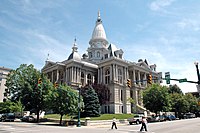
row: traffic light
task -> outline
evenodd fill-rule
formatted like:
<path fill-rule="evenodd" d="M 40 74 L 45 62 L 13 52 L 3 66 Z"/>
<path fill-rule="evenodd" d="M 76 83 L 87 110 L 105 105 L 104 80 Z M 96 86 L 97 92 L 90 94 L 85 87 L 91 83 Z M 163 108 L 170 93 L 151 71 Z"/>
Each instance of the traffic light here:
<path fill-rule="evenodd" d="M 152 75 L 150 73 L 147 78 L 147 83 L 151 85 L 152 83 Z"/>
<path fill-rule="evenodd" d="M 38 85 L 39 87 L 42 83 L 42 79 L 40 77 L 38 80 Z"/>
<path fill-rule="evenodd" d="M 54 84 L 55 89 L 56 88 L 58 87 L 58 83 L 56 81 Z"/>
<path fill-rule="evenodd" d="M 131 79 L 127 79 L 127 85 L 130 89 L 131 87 Z"/>

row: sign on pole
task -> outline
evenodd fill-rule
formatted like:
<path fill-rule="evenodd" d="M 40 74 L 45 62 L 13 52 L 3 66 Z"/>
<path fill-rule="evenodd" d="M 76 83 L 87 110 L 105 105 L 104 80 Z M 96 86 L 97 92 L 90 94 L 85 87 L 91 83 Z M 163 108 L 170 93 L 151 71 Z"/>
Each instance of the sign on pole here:
<path fill-rule="evenodd" d="M 170 72 L 165 72 L 165 76 L 166 84 L 170 84 Z"/>
<path fill-rule="evenodd" d="M 179 83 L 186 82 L 187 82 L 187 79 L 185 78 L 183 79 L 179 79 Z"/>

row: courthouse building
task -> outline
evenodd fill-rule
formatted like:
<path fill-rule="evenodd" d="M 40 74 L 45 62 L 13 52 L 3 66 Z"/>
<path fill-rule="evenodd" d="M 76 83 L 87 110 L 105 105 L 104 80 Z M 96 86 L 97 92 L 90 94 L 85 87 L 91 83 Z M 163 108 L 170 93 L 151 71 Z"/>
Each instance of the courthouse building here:
<path fill-rule="evenodd" d="M 6 85 L 5 87 L 6 79 L 7 74 L 8 75 L 11 70 L 11 69 L 3 67 L 0 67 L 0 102 L 3 102 L 4 96 L 5 90 L 6 92 Z"/>
<path fill-rule="evenodd" d="M 89 41 L 89 46 L 86 53 L 81 56 L 78 52 L 78 45 L 82 45 L 76 43 L 76 38 L 73 45 L 71 54 L 69 54 L 68 59 L 66 56 L 66 60 L 59 62 L 55 62 L 47 60 L 44 66 L 41 71 L 47 75 L 51 82 L 57 82 L 61 84 L 65 83 L 75 89 L 77 89 L 80 84 L 83 86 L 94 83 L 103 84 L 108 87 L 110 92 L 110 96 L 109 100 L 105 104 L 101 106 L 101 113 L 130 113 L 135 111 L 140 112 L 145 110 L 142 103 L 142 97 L 141 93 L 147 85 L 147 75 L 151 74 L 153 79 L 159 79 L 159 74 L 156 70 L 156 64 L 148 65 L 147 61 L 140 59 L 136 62 L 124 60 L 123 55 L 123 50 L 118 48 L 113 44 L 108 41 L 102 22 L 100 15 L 100 12 L 98 12 L 98 16 L 96 22 L 91 38 Z M 130 88 L 127 85 L 127 79 L 131 79 L 132 84 Z M 130 98 L 134 99 L 135 103 L 130 103 Z M 158 82 L 158 80 L 153 80 L 154 84 Z"/>

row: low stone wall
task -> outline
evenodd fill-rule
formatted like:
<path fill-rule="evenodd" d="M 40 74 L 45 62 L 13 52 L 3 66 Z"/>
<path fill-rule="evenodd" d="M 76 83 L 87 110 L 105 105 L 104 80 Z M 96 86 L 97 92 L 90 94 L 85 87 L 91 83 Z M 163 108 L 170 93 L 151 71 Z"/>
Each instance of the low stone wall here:
<path fill-rule="evenodd" d="M 113 121 L 111 120 L 100 120 L 96 121 L 92 120 L 93 121 L 88 121 L 87 127 L 88 126 L 93 126 L 106 125 L 111 125 Z M 116 123 L 119 124 L 128 124 L 128 122 L 125 118 L 125 120 L 116 120 Z"/>
<path fill-rule="evenodd" d="M 88 118 L 86 119 L 84 120 L 86 121 L 81 120 L 81 126 L 98 126 L 103 125 L 103 126 L 107 125 L 111 125 L 113 121 L 111 120 L 92 120 L 92 121 Z M 63 126 L 70 126 L 77 125 L 77 121 L 75 120 L 63 120 L 62 123 Z M 128 122 L 125 118 L 124 120 L 116 120 L 117 125 L 122 124 L 128 124 Z M 50 122 L 54 122 L 59 124 L 59 120 L 49 119 L 47 120 Z"/>

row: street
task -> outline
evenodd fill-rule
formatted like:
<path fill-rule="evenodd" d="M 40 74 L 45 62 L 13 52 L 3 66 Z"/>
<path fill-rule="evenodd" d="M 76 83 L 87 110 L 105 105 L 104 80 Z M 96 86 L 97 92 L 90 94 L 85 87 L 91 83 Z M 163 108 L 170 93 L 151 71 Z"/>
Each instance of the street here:
<path fill-rule="evenodd" d="M 110 129 L 111 125 L 102 126 L 100 125 L 95 127 L 93 126 L 85 126 L 77 127 L 75 126 L 71 127 L 57 126 L 55 125 L 42 123 L 38 124 L 34 123 L 14 122 L 1 122 L 0 125 L 0 133 L 28 133 L 26 132 L 32 133 L 36 133 L 34 132 L 41 133 L 90 133 L 138 133 L 141 125 L 119 125 L 118 123 L 118 129 Z M 200 122 L 200 118 L 197 118 L 193 119 L 188 119 L 172 121 L 161 122 L 153 123 L 148 123 L 148 132 L 151 133 L 197 133 L 199 132 Z"/>

